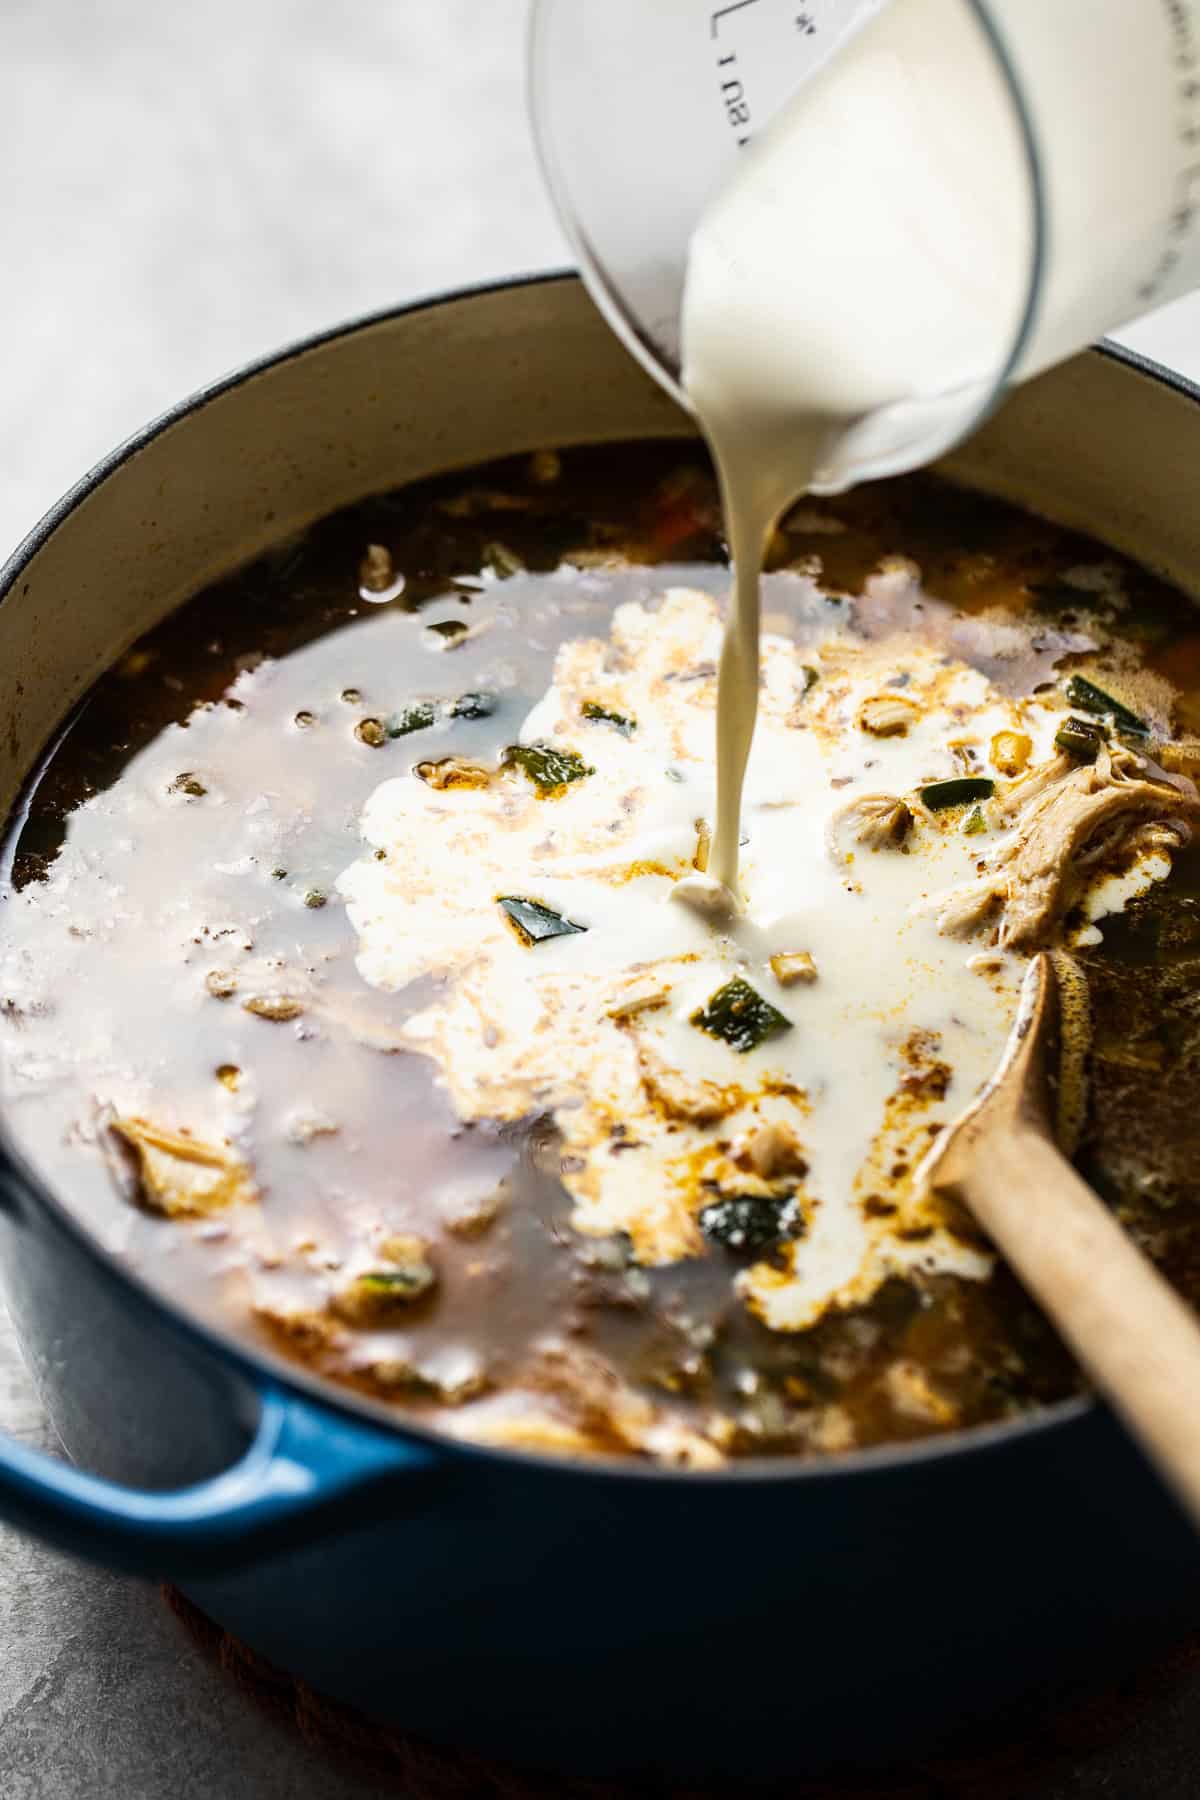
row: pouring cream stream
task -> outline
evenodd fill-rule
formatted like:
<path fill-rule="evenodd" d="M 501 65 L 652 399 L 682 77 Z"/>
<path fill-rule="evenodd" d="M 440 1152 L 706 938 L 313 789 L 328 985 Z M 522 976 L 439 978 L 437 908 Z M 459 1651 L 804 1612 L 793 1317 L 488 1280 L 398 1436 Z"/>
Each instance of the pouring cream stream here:
<path fill-rule="evenodd" d="M 991 55 L 981 55 L 980 27 L 959 0 L 909 0 L 874 19 L 746 151 L 737 175 L 709 207 L 691 243 L 683 318 L 684 384 L 718 466 L 736 585 L 721 658 L 717 730 L 718 798 L 708 876 L 688 877 L 676 894 L 711 912 L 741 905 L 738 874 L 742 786 L 755 727 L 759 678 L 759 578 L 771 531 L 785 508 L 813 485 L 835 486 L 822 471 L 845 435 L 895 408 L 993 381 L 1017 332 L 1027 283 L 1029 223 L 1018 129 L 1008 92 Z"/>

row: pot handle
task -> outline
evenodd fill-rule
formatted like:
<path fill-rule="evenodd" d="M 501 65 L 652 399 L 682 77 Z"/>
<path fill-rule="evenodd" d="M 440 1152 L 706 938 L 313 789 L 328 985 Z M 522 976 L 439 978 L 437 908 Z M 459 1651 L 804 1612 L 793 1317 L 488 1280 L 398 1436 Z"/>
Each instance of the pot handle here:
<path fill-rule="evenodd" d="M 260 1390 L 260 1411 L 253 1439 L 239 1461 L 220 1474 L 185 1488 L 161 1492 L 128 1486 L 94 1475 L 0 1434 L 0 1516 L 59 1548 L 116 1569 L 155 1578 L 220 1573 L 320 1539 L 334 1522 L 361 1524 L 406 1511 L 405 1496 L 422 1489 L 444 1459 L 390 1431 L 355 1421 L 289 1391 L 270 1387 Z"/>

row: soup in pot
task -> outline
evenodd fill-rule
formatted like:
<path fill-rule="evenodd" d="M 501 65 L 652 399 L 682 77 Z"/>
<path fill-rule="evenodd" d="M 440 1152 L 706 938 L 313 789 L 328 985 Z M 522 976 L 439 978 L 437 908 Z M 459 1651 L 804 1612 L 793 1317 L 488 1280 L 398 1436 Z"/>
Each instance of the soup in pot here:
<path fill-rule="evenodd" d="M 642 445 L 553 451 L 413 486 L 341 513 L 201 594 L 125 653 L 49 753 L 9 833 L 0 927 L 0 1024 L 6 1127 L 29 1161 L 108 1250 L 185 1310 L 454 1435 L 491 1444 L 712 1468 L 748 1455 L 827 1455 L 1007 1418 L 1075 1391 L 1072 1361 L 971 1221 L 923 1194 L 921 1158 L 997 1064 L 1030 954 L 1051 947 L 1075 998 L 1061 1123 L 1089 1177 L 1171 1279 L 1197 1296 L 1200 865 L 1192 849 L 1200 720 L 1200 629 L 1188 598 L 1099 545 L 925 475 L 794 508 L 773 536 L 764 583 L 758 726 L 742 804 L 739 911 L 702 905 L 714 819 L 716 679 L 728 576 L 713 478 L 699 447 Z"/>

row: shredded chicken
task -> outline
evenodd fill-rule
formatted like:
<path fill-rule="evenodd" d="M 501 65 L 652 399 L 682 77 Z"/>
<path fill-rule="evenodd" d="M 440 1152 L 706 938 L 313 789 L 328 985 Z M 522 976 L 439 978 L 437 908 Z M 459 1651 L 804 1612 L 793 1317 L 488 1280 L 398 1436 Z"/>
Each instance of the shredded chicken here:
<path fill-rule="evenodd" d="M 607 1016 L 619 1023 L 624 1023 L 648 1011 L 656 1010 L 664 1006 L 671 991 L 671 984 L 653 976 L 639 976 L 628 982 L 620 993 L 606 1008 Z"/>
<path fill-rule="evenodd" d="M 648 1096 L 668 1118 L 703 1125 L 713 1124 L 729 1114 L 738 1103 L 737 1093 L 703 1079 L 692 1079 L 670 1067 L 656 1054 L 644 1048 L 639 1053 L 642 1084 Z"/>
<path fill-rule="evenodd" d="M 470 1239 L 481 1237 L 488 1231 L 508 1205 L 510 1193 L 507 1181 L 502 1180 L 496 1188 L 488 1193 L 471 1196 L 446 1212 L 443 1221 L 445 1229 L 457 1238 Z"/>
<path fill-rule="evenodd" d="M 1124 846 L 1144 848 L 1146 827 L 1153 829 L 1156 847 L 1182 847 L 1192 836 L 1183 814 L 1200 810 L 1200 796 L 1191 780 L 1146 777 L 1141 760 L 1130 752 L 1105 750 L 1093 765 L 1083 764 L 1045 792 L 1017 819 L 1017 850 L 1012 862 L 1000 941 L 1007 947 L 1031 949 L 1047 940 L 1078 893 L 1077 873 L 1117 854 Z"/>
<path fill-rule="evenodd" d="M 336 1121 L 321 1113 L 313 1112 L 297 1112 L 288 1119 L 284 1134 L 288 1142 L 299 1147 L 306 1147 L 319 1138 L 338 1135 L 340 1129 Z"/>
<path fill-rule="evenodd" d="M 610 1434 L 623 1448 L 652 1456 L 656 1460 L 694 1468 L 718 1468 L 725 1459 L 711 1442 L 693 1428 L 625 1385 L 604 1361 L 578 1348 L 547 1347 L 540 1357 L 533 1379 L 571 1411 L 578 1426 L 599 1440 Z"/>
<path fill-rule="evenodd" d="M 1080 764 L 1064 754 L 1033 770 L 993 804 L 996 817 L 1013 827 L 979 880 L 936 900 L 940 929 L 950 935 L 969 936 L 999 912 L 999 942 L 1002 948 L 1029 951 L 1052 944 L 1067 913 L 1081 897 L 1093 875 L 1105 867 L 1126 866 L 1144 852 L 1179 849 L 1191 840 L 1191 820 L 1200 810 L 1200 794 L 1190 778 L 1158 774 L 1137 753 L 1120 746 L 1105 746 L 1094 763 Z"/>
<path fill-rule="evenodd" d="M 521 1412 L 480 1416 L 472 1414 L 467 1428 L 460 1428 L 456 1434 L 470 1441 L 497 1448 L 567 1456 L 603 1454 L 605 1443 L 574 1425 L 544 1412 Z"/>
<path fill-rule="evenodd" d="M 362 1328 L 373 1324 L 387 1326 L 397 1322 L 385 1317 L 356 1317 L 345 1321 L 356 1329 L 345 1330 L 338 1305 L 315 1306 L 267 1297 L 255 1303 L 253 1316 L 283 1351 L 303 1358 L 323 1373 L 336 1378 L 352 1377 L 357 1385 L 371 1387 L 388 1401 L 402 1395 L 408 1401 L 430 1401 L 446 1407 L 461 1407 L 487 1393 L 490 1383 L 486 1370 L 478 1367 L 461 1368 L 450 1380 L 442 1380 L 402 1356 L 361 1352 L 365 1338 Z"/>
<path fill-rule="evenodd" d="M 288 1022 L 300 1016 L 305 1011 L 304 1002 L 294 995 L 278 994 L 262 994 L 250 997 L 243 1003 L 244 1010 L 257 1017 L 273 1022 Z"/>
<path fill-rule="evenodd" d="M 249 1168 L 228 1145 L 213 1145 L 198 1140 L 187 1133 L 166 1130 L 145 1119 L 112 1117 L 109 1128 L 131 1153 L 136 1169 L 138 1198 L 147 1209 L 173 1218 L 207 1214 L 233 1204 L 258 1198 Z"/>
<path fill-rule="evenodd" d="M 731 1157 L 740 1169 L 752 1172 L 767 1183 L 791 1176 L 802 1177 L 807 1173 L 808 1165 L 800 1141 L 792 1127 L 783 1122 L 772 1121 L 742 1135 L 731 1147 Z"/>
<path fill-rule="evenodd" d="M 254 1316 L 269 1332 L 287 1347 L 302 1355 L 337 1352 L 344 1344 L 346 1335 L 323 1308 L 263 1301 L 254 1306 Z"/>
<path fill-rule="evenodd" d="M 920 715 L 920 709 L 914 702 L 898 693 L 874 695 L 865 701 L 860 709 L 858 722 L 861 730 L 878 737 L 905 736 L 910 726 Z"/>
<path fill-rule="evenodd" d="M 853 1449 L 856 1441 L 856 1428 L 850 1413 L 842 1406 L 831 1404 L 817 1410 L 807 1434 L 808 1443 L 814 1449 L 827 1454 L 835 1454 Z"/>
<path fill-rule="evenodd" d="M 888 1366 L 882 1385 L 890 1402 L 896 1413 L 936 1425 L 951 1425 L 955 1419 L 955 1409 L 944 1397 L 938 1394 L 920 1365 L 911 1359 L 899 1359 Z"/>
<path fill-rule="evenodd" d="M 1057 784 L 1066 776 L 1080 767 L 1074 758 L 1061 751 L 1046 763 L 1035 767 L 993 803 L 993 809 L 1000 822 L 1008 822 L 1020 815 L 1039 795 Z"/>
<path fill-rule="evenodd" d="M 827 845 L 834 861 L 841 863 L 847 859 L 842 840 L 848 835 L 853 842 L 874 850 L 896 847 L 904 841 L 912 822 L 912 814 L 906 803 L 898 797 L 882 793 L 871 793 L 859 797 L 837 811 L 830 820 L 827 829 Z"/>
<path fill-rule="evenodd" d="M 361 587 L 371 593 L 381 593 L 391 586 L 395 578 L 395 574 L 391 553 L 385 545 L 369 544 L 359 566 L 359 581 Z"/>
<path fill-rule="evenodd" d="M 960 938 L 971 937 L 992 919 L 1001 899 L 998 891 L 989 880 L 984 879 L 940 898 L 938 917 L 939 930 L 945 935 Z"/>
<path fill-rule="evenodd" d="M 401 1356 L 369 1356 L 360 1362 L 356 1357 L 350 1365 L 355 1375 L 370 1382 L 388 1398 L 398 1392 L 411 1399 L 433 1400 L 445 1407 L 460 1407 L 488 1392 L 491 1384 L 487 1372 L 478 1368 L 464 1370 L 450 1381 L 441 1381 Z"/>
<path fill-rule="evenodd" d="M 421 780 L 439 791 L 462 788 L 481 789 L 489 786 L 493 778 L 491 771 L 456 756 L 450 756 L 437 761 L 425 761 L 417 764 L 415 772 Z"/>
<path fill-rule="evenodd" d="M 725 884 L 706 873 L 695 872 L 676 881 L 671 893 L 671 900 L 690 907 L 702 916 L 718 920 L 730 918 L 741 910 L 738 899 Z"/>

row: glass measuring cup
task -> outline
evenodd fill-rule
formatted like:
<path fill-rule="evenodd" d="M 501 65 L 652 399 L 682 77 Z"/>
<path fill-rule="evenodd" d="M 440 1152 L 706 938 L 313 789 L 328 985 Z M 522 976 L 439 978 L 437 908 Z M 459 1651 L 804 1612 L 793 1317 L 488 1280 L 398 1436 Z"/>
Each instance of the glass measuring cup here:
<path fill-rule="evenodd" d="M 531 37 L 531 94 L 538 140 L 549 184 L 595 300 L 635 355 L 684 403 L 682 326 L 689 252 L 713 200 L 762 160 L 764 131 L 776 142 L 785 117 L 814 104 L 866 45 L 900 97 L 877 147 L 881 186 L 888 185 L 888 155 L 918 182 L 964 187 L 958 151 L 974 153 L 981 207 L 998 205 L 1012 226 L 993 270 L 997 303 L 966 320 L 935 266 L 940 248 L 921 243 L 921 192 L 911 210 L 914 255 L 927 256 L 928 337 L 898 388 L 831 425 L 814 489 L 823 492 L 927 462 L 973 428 L 1005 388 L 1200 280 L 1200 0 L 1144 7 L 1108 0 L 759 0 L 535 0 Z M 834 132 L 804 173 L 809 183 L 837 184 L 856 141 Z M 971 116 L 943 111 L 964 81 L 985 101 L 994 142 L 973 144 Z M 811 283 L 828 246 L 819 231 L 802 242 L 810 265 L 780 263 L 779 279 Z M 840 123 L 877 118 L 853 85 L 845 87 Z M 857 319 L 857 339 L 830 337 L 830 357 L 871 341 L 869 312 Z M 796 184 L 795 217 L 798 238 L 811 223 L 803 179 Z M 871 193 L 850 181 L 847 192 L 870 226 Z M 861 297 L 845 287 L 829 296 L 829 314 Z M 895 224 L 889 209 L 875 212 L 876 228 Z M 885 286 L 895 264 L 873 270 Z M 954 57 L 937 64 L 950 38 Z"/>

